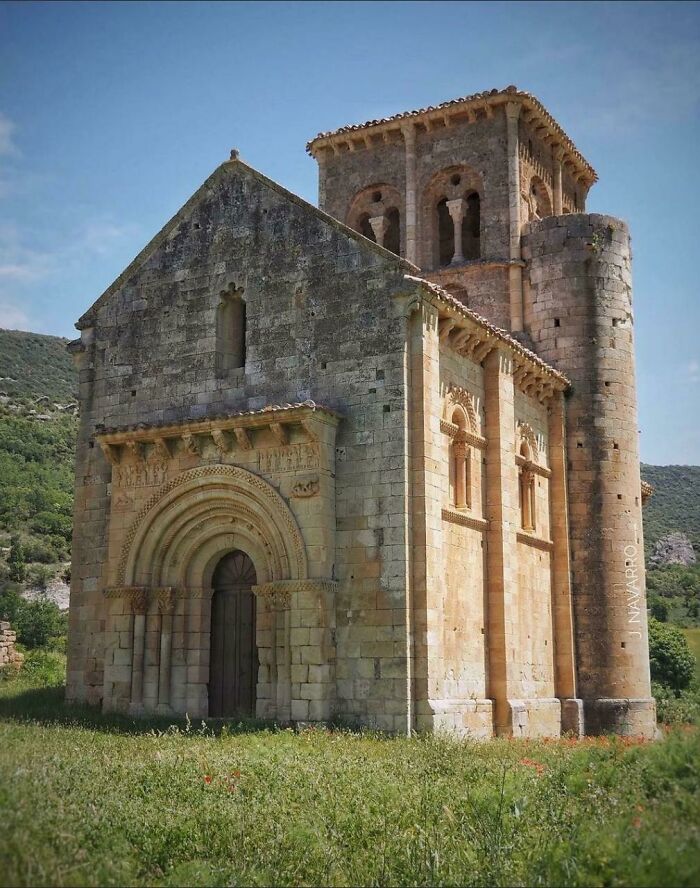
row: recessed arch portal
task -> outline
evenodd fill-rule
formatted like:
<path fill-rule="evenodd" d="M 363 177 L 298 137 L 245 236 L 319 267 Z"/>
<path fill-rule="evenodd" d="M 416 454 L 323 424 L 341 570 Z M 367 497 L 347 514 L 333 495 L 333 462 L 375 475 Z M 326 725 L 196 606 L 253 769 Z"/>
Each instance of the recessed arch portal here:
<path fill-rule="evenodd" d="M 138 587 L 209 587 L 218 559 L 234 548 L 247 553 L 254 565 L 258 582 L 307 578 L 307 563 L 304 542 L 296 520 L 280 495 L 262 478 L 237 466 L 213 465 L 190 470 L 171 480 L 144 506 L 127 533 L 120 560 L 118 582 L 122 585 Z"/>

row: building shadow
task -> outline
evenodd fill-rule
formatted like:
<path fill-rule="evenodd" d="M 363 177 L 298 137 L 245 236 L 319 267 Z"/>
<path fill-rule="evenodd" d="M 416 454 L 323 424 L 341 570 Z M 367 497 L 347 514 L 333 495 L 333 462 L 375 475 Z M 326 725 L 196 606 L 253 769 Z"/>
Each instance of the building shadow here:
<path fill-rule="evenodd" d="M 152 733 L 186 733 L 194 736 L 201 735 L 216 736 L 281 730 L 274 722 L 252 719 L 201 719 L 189 720 L 185 717 L 175 716 L 151 716 L 139 718 L 119 713 L 103 713 L 98 706 L 65 703 L 65 686 L 29 688 L 7 695 L 0 695 L 0 722 L 31 723 L 45 726 L 56 725 L 94 730 L 106 733 L 136 735 Z"/>

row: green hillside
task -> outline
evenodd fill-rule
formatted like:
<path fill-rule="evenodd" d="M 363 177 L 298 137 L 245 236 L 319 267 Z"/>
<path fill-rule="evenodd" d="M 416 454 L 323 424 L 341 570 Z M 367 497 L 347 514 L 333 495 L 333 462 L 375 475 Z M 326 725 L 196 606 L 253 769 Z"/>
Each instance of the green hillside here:
<path fill-rule="evenodd" d="M 644 529 L 647 554 L 658 539 L 672 531 L 681 531 L 689 537 L 696 551 L 700 554 L 700 466 L 658 466 L 642 464 L 642 478 L 653 485 L 654 493 L 644 510 Z"/>
<path fill-rule="evenodd" d="M 48 397 L 51 401 L 65 404 L 76 399 L 77 378 L 72 359 L 66 350 L 67 339 L 26 332 L 0 329 L 0 392 L 14 399 Z"/>

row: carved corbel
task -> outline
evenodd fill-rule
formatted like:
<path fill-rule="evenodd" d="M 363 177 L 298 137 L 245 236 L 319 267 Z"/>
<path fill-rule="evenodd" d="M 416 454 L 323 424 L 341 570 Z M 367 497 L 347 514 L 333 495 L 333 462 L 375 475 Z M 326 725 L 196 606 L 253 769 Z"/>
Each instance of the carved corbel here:
<path fill-rule="evenodd" d="M 493 348 L 493 344 L 488 340 L 483 342 L 474 350 L 473 355 L 473 360 L 477 363 L 481 363 L 487 355 Z"/>
<path fill-rule="evenodd" d="M 119 465 L 119 451 L 118 447 L 104 442 L 100 442 L 100 446 L 103 453 L 108 462 L 112 465 Z"/>
<path fill-rule="evenodd" d="M 280 423 L 272 422 L 269 427 L 274 437 L 276 442 L 280 446 L 285 446 L 288 442 L 288 431 L 286 427 Z"/>
<path fill-rule="evenodd" d="M 439 323 L 439 339 L 442 343 L 449 338 L 451 332 L 456 325 L 456 321 L 451 318 L 442 318 Z"/>
<path fill-rule="evenodd" d="M 301 424 L 308 436 L 311 442 L 318 442 L 318 435 L 314 429 L 312 420 L 308 417 L 301 419 Z"/>
<path fill-rule="evenodd" d="M 199 441 L 196 436 L 189 434 L 184 434 L 181 439 L 186 452 L 194 456 L 200 456 L 201 454 Z"/>
<path fill-rule="evenodd" d="M 160 437 L 153 440 L 154 453 L 159 459 L 168 460 L 171 458 L 171 453 L 166 440 Z"/>
<path fill-rule="evenodd" d="M 252 449 L 252 441 L 248 432 L 245 428 L 235 427 L 234 432 L 238 446 L 243 450 L 247 451 Z"/>
<path fill-rule="evenodd" d="M 128 441 L 125 445 L 127 451 L 132 458 L 138 461 L 143 460 L 144 456 L 142 443 L 138 441 Z"/>
<path fill-rule="evenodd" d="M 223 456 L 229 452 L 231 448 L 231 442 L 227 434 L 221 430 L 212 430 L 211 436 L 215 446 L 221 456 Z"/>
<path fill-rule="evenodd" d="M 472 334 L 468 329 L 461 329 L 451 338 L 451 346 L 456 350 L 461 349 L 469 340 Z"/>

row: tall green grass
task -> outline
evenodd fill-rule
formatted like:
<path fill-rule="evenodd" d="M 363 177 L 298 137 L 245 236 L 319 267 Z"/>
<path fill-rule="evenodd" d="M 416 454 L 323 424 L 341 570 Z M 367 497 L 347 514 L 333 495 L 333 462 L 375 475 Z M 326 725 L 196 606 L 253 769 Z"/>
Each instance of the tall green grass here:
<path fill-rule="evenodd" d="M 638 745 L 618 740 L 535 742 L 502 740 L 479 744 L 437 737 L 387 738 L 379 735 L 239 725 L 215 733 L 205 724 L 142 722 L 63 704 L 63 690 L 25 677 L 0 684 L 0 884 L 15 885 L 697 885 L 700 881 L 700 738 L 694 729 L 670 732 L 662 743 Z"/>

